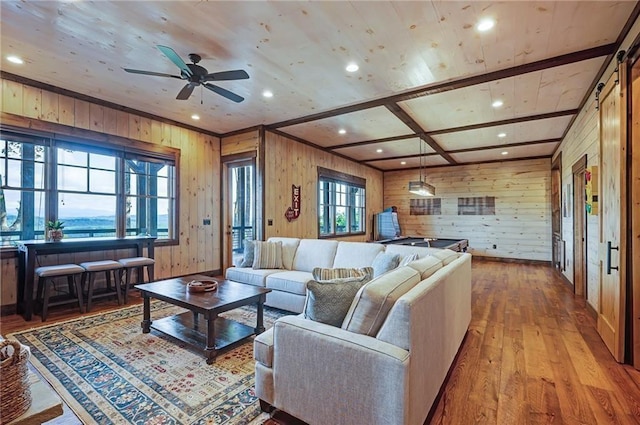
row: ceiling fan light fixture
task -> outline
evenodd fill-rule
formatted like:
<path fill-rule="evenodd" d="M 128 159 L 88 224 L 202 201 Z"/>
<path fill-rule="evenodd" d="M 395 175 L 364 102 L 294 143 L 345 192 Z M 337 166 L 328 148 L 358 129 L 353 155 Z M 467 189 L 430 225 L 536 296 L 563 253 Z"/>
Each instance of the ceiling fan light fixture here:
<path fill-rule="evenodd" d="M 435 196 L 435 187 L 421 180 L 419 181 L 409 181 L 409 192 L 416 195 L 423 196 Z"/>

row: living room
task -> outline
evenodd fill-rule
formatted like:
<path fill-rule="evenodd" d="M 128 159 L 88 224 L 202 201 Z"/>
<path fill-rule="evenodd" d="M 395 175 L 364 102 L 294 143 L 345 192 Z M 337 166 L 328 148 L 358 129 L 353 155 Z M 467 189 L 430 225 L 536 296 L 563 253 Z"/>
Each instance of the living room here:
<path fill-rule="evenodd" d="M 474 262 L 474 278 L 485 275 L 499 280 L 499 271 L 488 272 L 487 267 L 505 268 L 513 279 L 531 279 L 517 274 L 520 266 L 534 265 L 531 274 L 574 290 L 576 263 L 584 264 L 582 293 L 575 292 L 590 316 L 599 317 L 603 300 L 601 266 L 607 263 L 606 241 L 600 239 L 602 214 L 584 215 L 584 255 L 575 251 L 574 218 L 578 210 L 571 202 L 575 191 L 573 166 L 586 155 L 585 169 L 601 166 L 599 99 L 597 85 L 616 73 L 618 51 L 635 52 L 640 32 L 637 3 L 623 4 L 615 16 L 621 24 L 609 29 L 611 40 L 582 46 L 581 50 L 615 43 L 615 48 L 572 64 L 579 70 L 583 64 L 591 73 L 580 78 L 587 84 L 575 97 L 579 106 L 555 105 L 554 115 L 529 124 L 550 129 L 554 120 L 560 121 L 560 136 L 538 137 L 534 146 L 527 137 L 509 147 L 511 160 L 484 159 L 491 149 L 477 149 L 457 153 L 446 147 L 439 153 L 423 139 L 435 139 L 447 146 L 447 133 L 428 135 L 409 126 L 391 135 L 383 131 L 358 139 L 324 138 L 343 112 L 345 122 L 358 122 L 361 128 L 394 127 L 402 112 L 358 116 L 367 101 L 374 110 L 386 102 L 401 103 L 412 96 L 429 98 L 442 94 L 428 92 L 432 83 L 422 83 L 365 97 L 350 93 L 351 98 L 329 108 L 328 94 L 318 93 L 318 106 L 308 108 L 300 98 L 286 106 L 291 111 L 275 119 L 255 119 L 252 125 L 234 127 L 230 119 L 212 131 L 210 121 L 222 121 L 227 100 L 210 99 L 214 94 L 205 91 L 201 123 L 164 114 L 175 105 L 173 86 L 159 86 L 165 81 L 137 76 L 132 86 L 150 85 L 149 91 L 165 100 L 159 106 L 149 99 L 147 109 L 132 106 L 128 99 L 118 102 L 113 92 L 103 96 L 45 80 L 2 61 L 2 131 L 116 149 L 150 150 L 171 158 L 179 174 L 174 234 L 155 243 L 156 280 L 204 272 L 220 276 L 233 264 L 232 240 L 226 232 L 230 226 L 229 170 L 234 164 L 250 162 L 256 168 L 254 237 L 265 240 L 271 237 L 319 238 L 318 167 L 366 180 L 366 231 L 338 237 L 339 241 L 370 241 L 374 214 L 396 205 L 403 234 L 433 237 L 458 237 L 468 239 Z M 20 282 L 17 250 L 3 248 L 1 302 L 4 323 L 16 313 Z M 631 267 L 637 256 L 638 210 L 629 208 L 626 244 L 628 293 L 627 316 L 638 309 L 640 270 Z M 174 66 L 156 50 L 156 44 L 170 44 L 170 37 L 146 43 L 150 53 L 129 52 L 126 62 L 108 61 L 119 79 L 134 78 L 117 67 L 155 70 L 167 61 L 167 70 Z M 438 217 L 413 214 L 407 183 L 423 179 L 436 188 L 442 211 Z M 460 197 L 495 197 L 496 209 L 493 215 L 467 216 L 458 215 Z M 40 258 L 41 265 L 110 258 L 114 251 L 98 253 L 57 254 Z M 374 159 L 368 150 L 411 132 L 403 152 Z M 637 123 L 627 131 L 635 138 L 628 140 L 629 164 L 625 174 L 637 182 L 639 162 L 631 148 L 638 140 Z M 292 185 L 299 187 L 301 204 L 299 216 L 291 221 L 284 215 L 292 200 Z M 200 64 L 216 70 L 236 67 L 204 58 Z M 628 184 L 628 205 L 637 205 L 637 185 Z M 73 3 L 60 2 L 60 16 L 72 13 Z M 3 17 L 2 39 L 18 40 L 17 33 L 8 33 Z M 33 49 L 46 49 L 34 34 L 28 44 Z M 429 106 L 435 113 L 448 103 L 445 98 Z M 229 114 L 245 116 L 240 104 L 231 106 Z M 45 67 L 33 56 L 27 60 L 27 67 Z M 322 75 L 313 74 L 308 84 L 323 83 Z M 632 74 L 627 87 L 637 89 L 637 74 Z M 510 69 L 515 74 L 516 62 L 506 66 L 496 66 L 495 71 Z M 521 125 L 515 111 L 508 125 Z M 196 109 L 202 98 L 196 91 L 192 100 Z M 19 48 L 3 41 L 3 52 Z M 253 78 L 260 68 L 244 66 Z M 14 2 L 3 2 L 3 15 L 7 13 Z M 558 221 L 559 240 L 554 239 L 554 220 Z M 72 44 L 74 38 L 66 32 L 61 38 Z M 473 123 L 460 124 L 431 128 L 454 128 Z M 199 49 L 199 41 L 182 44 Z M 446 156 L 455 156 L 457 163 L 447 163 Z M 400 159 L 408 163 L 405 170 L 398 165 Z M 637 53 L 623 59 L 631 64 Z M 154 8 L 141 6 L 137 13 Z M 425 95 L 404 92 L 423 90 Z M 175 106 L 182 114 L 189 108 Z M 182 49 L 179 56 L 186 57 L 189 52 Z M 531 127 L 513 130 L 527 133 Z M 565 116 L 558 112 L 578 110 Z M 461 134 L 474 129 L 458 129 Z M 518 159 L 518 149 L 526 151 Z"/>

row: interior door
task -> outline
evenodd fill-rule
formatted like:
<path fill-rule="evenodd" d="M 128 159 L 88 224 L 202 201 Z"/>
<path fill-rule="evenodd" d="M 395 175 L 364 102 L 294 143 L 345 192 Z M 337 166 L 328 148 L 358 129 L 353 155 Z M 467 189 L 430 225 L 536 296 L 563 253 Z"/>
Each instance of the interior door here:
<path fill-rule="evenodd" d="M 626 264 L 625 260 L 626 250 L 626 111 L 625 89 L 626 74 L 621 64 L 618 84 L 615 72 L 600 93 L 600 183 L 599 197 L 601 226 L 600 245 L 600 299 L 597 324 L 598 331 L 611 353 L 618 362 L 624 362 L 625 322 Z"/>
<path fill-rule="evenodd" d="M 631 230 L 630 246 L 631 254 L 630 258 L 638 258 L 640 254 L 640 58 L 640 52 L 637 52 L 635 61 L 631 70 L 631 109 L 630 114 L 631 120 L 630 127 L 631 159 L 632 157 L 631 174 Z M 631 291 L 632 297 L 632 329 L 633 365 L 640 370 L 640 265 L 637 261 L 629 263 L 632 285 Z"/>
<path fill-rule="evenodd" d="M 573 174 L 573 201 L 574 253 L 573 257 L 574 273 L 574 293 L 587 300 L 586 269 L 587 260 L 586 249 L 586 221 L 585 188 L 586 155 L 575 163 L 572 168 Z"/>

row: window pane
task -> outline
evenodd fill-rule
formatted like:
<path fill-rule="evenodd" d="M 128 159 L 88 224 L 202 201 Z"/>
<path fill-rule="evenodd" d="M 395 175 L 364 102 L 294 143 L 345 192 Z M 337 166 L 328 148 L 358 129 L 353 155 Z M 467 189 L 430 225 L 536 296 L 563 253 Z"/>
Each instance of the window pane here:
<path fill-rule="evenodd" d="M 352 183 L 342 182 L 335 182 L 331 180 L 324 180 L 320 176 L 318 187 L 318 220 L 319 234 L 323 236 L 357 234 L 365 233 L 365 219 L 366 215 L 365 202 L 365 189 L 358 186 L 351 186 Z"/>
<path fill-rule="evenodd" d="M 83 167 L 87 167 L 88 153 L 80 151 L 58 148 L 57 151 L 58 160 L 58 164 L 70 165 L 74 165 Z"/>
<path fill-rule="evenodd" d="M 72 193 L 63 193 L 59 195 L 60 201 L 58 207 L 58 219 L 64 222 L 65 228 L 64 227 L 65 238 L 103 236 L 116 236 L 116 196 Z"/>
<path fill-rule="evenodd" d="M 89 171 L 90 181 L 90 186 L 89 191 L 99 193 L 111 193 L 115 194 L 115 172 L 109 171 L 105 171 L 92 169 Z"/>
<path fill-rule="evenodd" d="M 92 153 L 89 155 L 90 161 L 89 167 L 94 168 L 109 170 L 115 170 L 115 163 L 116 158 L 113 156 L 109 156 Z"/>
<path fill-rule="evenodd" d="M 68 166 L 58 166 L 57 173 L 57 186 L 59 190 L 82 192 L 87 192 L 87 177 L 88 169 Z"/>

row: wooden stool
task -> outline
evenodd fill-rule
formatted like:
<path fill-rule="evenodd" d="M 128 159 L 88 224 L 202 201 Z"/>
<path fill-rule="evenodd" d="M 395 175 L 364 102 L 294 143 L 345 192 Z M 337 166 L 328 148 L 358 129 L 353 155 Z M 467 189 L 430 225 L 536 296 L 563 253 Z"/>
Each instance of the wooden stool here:
<path fill-rule="evenodd" d="M 108 296 L 115 294 L 117 296 L 118 304 L 122 306 L 122 299 L 120 291 L 120 283 L 122 276 L 122 269 L 123 267 L 119 262 L 111 260 L 104 260 L 102 261 L 85 262 L 80 264 L 85 272 L 82 277 L 82 287 L 84 288 L 85 283 L 88 279 L 87 302 L 86 312 L 90 312 L 92 307 L 92 302 L 94 298 L 98 298 Z M 105 292 L 94 296 L 94 283 L 96 274 L 100 272 L 105 272 L 107 286 Z M 111 275 L 112 271 L 115 283 L 114 288 L 112 288 L 111 281 Z"/>
<path fill-rule="evenodd" d="M 85 269 L 79 265 L 73 264 L 66 264 L 62 265 L 44 266 L 36 268 L 35 273 L 38 277 L 38 283 L 37 296 L 38 300 L 42 299 L 41 318 L 43 322 L 46 320 L 49 306 L 68 304 L 77 302 L 80 308 L 80 312 L 84 313 L 84 307 L 82 297 L 82 288 L 80 282 L 75 279 L 76 275 L 84 273 Z M 67 276 L 70 297 L 66 299 L 55 301 L 50 301 L 51 291 L 51 286 L 54 286 L 54 278 Z"/>
<path fill-rule="evenodd" d="M 124 258 L 117 261 L 124 267 L 125 276 L 124 297 L 124 303 L 127 304 L 128 300 L 128 293 L 130 289 L 131 281 L 131 270 L 136 269 L 139 282 L 134 283 L 144 283 L 144 267 L 148 268 L 147 269 L 148 281 L 151 282 L 154 280 L 154 268 L 155 260 L 147 257 L 135 257 L 131 258 Z"/>

